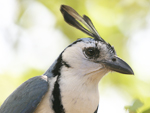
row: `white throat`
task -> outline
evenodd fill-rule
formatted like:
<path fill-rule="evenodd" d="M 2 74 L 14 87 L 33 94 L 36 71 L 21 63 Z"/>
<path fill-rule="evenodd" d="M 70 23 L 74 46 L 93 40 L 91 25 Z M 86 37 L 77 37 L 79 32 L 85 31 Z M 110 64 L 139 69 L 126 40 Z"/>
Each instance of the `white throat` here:
<path fill-rule="evenodd" d="M 59 84 L 60 84 L 61 93 L 62 99 L 62 103 L 66 113 L 91 113 L 95 111 L 99 103 L 98 82 L 99 84 L 100 79 L 109 71 L 105 69 L 97 71 L 94 72 L 86 75 L 80 75 L 80 73 L 76 73 L 77 70 L 76 70 L 69 68 L 63 67 L 62 70 Z M 87 107 L 91 107 L 89 108 L 87 110 Z"/>

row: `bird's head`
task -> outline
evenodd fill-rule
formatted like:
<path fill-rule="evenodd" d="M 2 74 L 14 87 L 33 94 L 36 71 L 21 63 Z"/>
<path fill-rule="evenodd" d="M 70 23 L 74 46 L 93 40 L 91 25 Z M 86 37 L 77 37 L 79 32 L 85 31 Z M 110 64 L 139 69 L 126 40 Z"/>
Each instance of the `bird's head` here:
<path fill-rule="evenodd" d="M 85 15 L 82 17 L 73 9 L 70 6 L 62 5 L 60 9 L 66 22 L 71 25 L 82 31 L 87 34 L 93 37 L 95 39 L 89 38 L 85 38 L 79 39 L 67 47 L 65 51 L 64 58 L 65 59 L 70 63 L 76 65 L 81 68 L 85 67 L 87 72 L 92 68 L 93 69 L 92 71 L 96 70 L 97 69 L 106 69 L 109 71 L 114 71 L 125 74 L 134 74 L 132 70 L 128 64 L 117 56 L 115 50 L 113 46 L 103 40 L 96 30 L 90 19 Z M 85 25 L 89 30 L 89 31 L 82 26 L 78 21 L 79 21 Z"/>
<path fill-rule="evenodd" d="M 107 72 L 112 71 L 113 71 L 125 74 L 134 74 L 132 70 L 128 64 L 117 56 L 115 50 L 113 46 L 112 46 L 103 39 L 101 37 L 96 30 L 91 21 L 88 17 L 84 15 L 82 18 L 75 10 L 68 6 L 64 5 L 62 5 L 60 10 L 63 15 L 64 18 L 67 23 L 75 27 L 80 30 L 94 38 L 81 38 L 74 42 L 66 48 L 62 54 L 63 61 L 65 62 L 65 65 L 73 69 L 72 71 L 73 73 L 73 70 L 76 70 L 77 74 L 86 75 L 88 75 L 94 73 L 102 73 L 104 76 Z M 78 21 L 79 21 L 85 25 L 89 30 L 88 30 L 81 25 Z M 66 69 L 65 73 L 67 71 Z"/>

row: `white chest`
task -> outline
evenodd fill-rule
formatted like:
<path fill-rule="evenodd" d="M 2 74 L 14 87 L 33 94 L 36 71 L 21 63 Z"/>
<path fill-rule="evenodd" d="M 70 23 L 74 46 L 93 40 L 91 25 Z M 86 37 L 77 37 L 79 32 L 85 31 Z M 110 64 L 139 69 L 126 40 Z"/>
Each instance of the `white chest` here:
<path fill-rule="evenodd" d="M 65 113 L 94 113 L 94 112 L 96 109 L 99 103 L 99 98 L 98 87 L 97 85 L 91 86 L 89 88 L 89 84 L 85 81 L 80 80 L 82 81 L 80 81 L 78 77 L 76 78 L 77 77 L 69 78 L 70 77 L 63 79 L 63 77 L 60 81 L 60 85 L 62 100 L 63 107 L 65 108 Z M 68 85 L 69 84 L 71 85 Z"/>
<path fill-rule="evenodd" d="M 69 96 L 65 97 L 62 97 L 62 103 L 65 109 L 66 113 L 94 113 L 94 112 L 96 109 L 98 105 L 99 101 L 98 95 L 94 94 L 96 95 L 92 94 L 79 92 L 77 93 L 73 92 L 72 91 L 73 95 L 68 93 L 63 93 L 62 91 L 62 96 L 67 94 Z"/>

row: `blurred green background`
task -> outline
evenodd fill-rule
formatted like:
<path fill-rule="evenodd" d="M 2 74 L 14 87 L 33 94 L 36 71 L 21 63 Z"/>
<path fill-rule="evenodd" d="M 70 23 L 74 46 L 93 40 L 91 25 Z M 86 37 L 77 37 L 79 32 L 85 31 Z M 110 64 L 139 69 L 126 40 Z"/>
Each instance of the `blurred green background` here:
<path fill-rule="evenodd" d="M 0 2 L 1 11 L 0 9 L 0 106 L 6 98 L 23 82 L 32 77 L 43 74 L 49 67 L 65 47 L 74 41 L 79 38 L 88 37 L 87 35 L 65 23 L 59 10 L 62 3 L 63 4 L 68 5 L 74 8 L 81 15 L 85 14 L 90 17 L 99 33 L 105 40 L 115 47 L 118 56 L 125 60 L 130 65 L 134 71 L 135 75 L 125 75 L 113 72 L 108 74 L 101 80 L 99 85 L 100 91 L 100 101 L 99 112 L 102 113 L 150 113 L 150 43 L 150 0 L 78 0 L 4 0 Z"/>

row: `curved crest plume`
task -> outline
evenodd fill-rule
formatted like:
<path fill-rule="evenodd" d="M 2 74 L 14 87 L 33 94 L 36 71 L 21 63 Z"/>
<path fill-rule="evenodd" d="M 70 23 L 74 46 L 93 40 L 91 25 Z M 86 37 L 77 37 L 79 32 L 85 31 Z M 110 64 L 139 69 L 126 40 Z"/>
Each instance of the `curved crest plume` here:
<path fill-rule="evenodd" d="M 99 40 L 100 41 L 105 42 L 98 33 L 89 17 L 85 15 L 84 14 L 82 18 L 74 9 L 69 6 L 65 5 L 61 5 L 61 6 L 60 10 L 63 16 L 65 21 L 69 24 L 85 33 L 89 35 L 90 36 L 92 36 L 95 40 Z M 81 25 L 78 21 L 79 21 L 85 25 L 89 30 L 89 31 Z"/>

